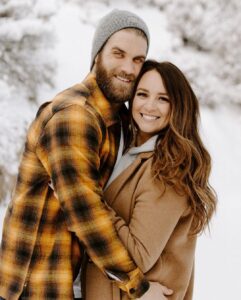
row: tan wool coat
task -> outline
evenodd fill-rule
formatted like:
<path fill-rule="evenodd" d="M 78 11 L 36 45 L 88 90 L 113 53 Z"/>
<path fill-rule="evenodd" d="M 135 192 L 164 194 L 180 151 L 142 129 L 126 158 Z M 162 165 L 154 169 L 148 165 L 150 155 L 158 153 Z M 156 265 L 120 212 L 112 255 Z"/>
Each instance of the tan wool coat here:
<path fill-rule="evenodd" d="M 193 288 L 194 255 L 196 240 L 196 236 L 190 235 L 190 229 L 193 218 L 186 197 L 178 195 L 172 188 L 167 187 L 165 191 L 158 181 L 153 179 L 151 174 L 152 152 L 139 154 L 133 163 L 118 176 L 114 180 L 108 187 L 105 192 L 105 199 L 109 205 L 117 214 L 112 213 L 115 227 L 121 240 L 141 270 L 145 273 L 148 280 L 158 282 L 174 290 L 174 295 L 167 297 L 171 300 L 191 300 Z M 120 291 L 115 284 L 110 282 L 97 268 L 91 261 L 87 264 L 85 288 L 86 286 L 86 300 L 128 300 L 127 295 Z M 158 300 L 154 298 L 150 295 L 150 300 Z"/>

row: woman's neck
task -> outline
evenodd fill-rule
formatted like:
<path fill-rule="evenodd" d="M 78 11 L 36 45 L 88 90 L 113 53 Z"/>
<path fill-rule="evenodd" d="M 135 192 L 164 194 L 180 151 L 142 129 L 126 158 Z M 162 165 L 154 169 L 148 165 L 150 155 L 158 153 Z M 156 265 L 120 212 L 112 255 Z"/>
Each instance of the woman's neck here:
<path fill-rule="evenodd" d="M 137 147 L 142 145 L 143 144 L 154 135 L 146 133 L 139 131 L 138 130 L 135 141 L 135 146 Z"/>

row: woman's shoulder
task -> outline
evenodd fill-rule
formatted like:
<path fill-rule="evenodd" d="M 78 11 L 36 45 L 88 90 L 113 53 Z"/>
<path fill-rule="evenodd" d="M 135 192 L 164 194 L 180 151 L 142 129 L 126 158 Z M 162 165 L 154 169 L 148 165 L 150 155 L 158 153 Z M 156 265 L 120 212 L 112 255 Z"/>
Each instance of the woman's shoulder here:
<path fill-rule="evenodd" d="M 139 194 L 146 193 L 148 192 L 150 195 L 146 201 L 154 201 L 154 199 L 163 203 L 165 202 L 170 205 L 174 205 L 185 211 L 186 215 L 190 210 L 190 206 L 188 202 L 188 196 L 185 194 L 178 191 L 172 186 L 167 184 L 163 184 L 160 179 L 156 178 L 153 174 L 152 169 L 153 156 L 144 156 L 141 158 L 144 158 L 141 167 L 142 171 L 142 175 L 139 180 L 137 189 L 139 190 Z"/>

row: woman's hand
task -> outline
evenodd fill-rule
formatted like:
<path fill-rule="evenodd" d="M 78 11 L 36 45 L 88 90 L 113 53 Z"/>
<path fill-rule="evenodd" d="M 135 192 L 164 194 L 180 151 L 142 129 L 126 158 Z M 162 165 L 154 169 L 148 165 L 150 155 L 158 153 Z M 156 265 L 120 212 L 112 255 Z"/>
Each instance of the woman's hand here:
<path fill-rule="evenodd" d="M 148 291 L 140 298 L 137 299 L 144 300 L 167 300 L 169 299 L 165 296 L 169 296 L 173 294 L 173 291 L 165 286 L 164 286 L 157 282 L 150 282 L 150 287 Z"/>

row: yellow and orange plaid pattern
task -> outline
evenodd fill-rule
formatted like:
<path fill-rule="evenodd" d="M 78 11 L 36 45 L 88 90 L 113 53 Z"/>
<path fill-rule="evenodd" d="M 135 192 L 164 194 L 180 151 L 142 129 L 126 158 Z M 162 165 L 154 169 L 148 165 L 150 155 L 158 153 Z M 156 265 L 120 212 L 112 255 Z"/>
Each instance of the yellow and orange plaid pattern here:
<path fill-rule="evenodd" d="M 93 75 L 89 74 L 82 84 L 78 84 L 57 95 L 53 101 L 42 105 L 28 132 L 25 147 L 20 166 L 14 197 L 8 208 L 4 223 L 3 235 L 0 252 L 0 296 L 6 299 L 17 300 L 20 296 L 24 299 L 73 299 L 73 273 L 77 263 L 81 258 L 80 252 L 73 257 L 73 250 L 80 244 L 84 247 L 94 263 L 106 274 L 107 270 L 115 274 L 126 273 L 128 277 L 118 285 L 133 298 L 138 297 L 148 289 L 148 283 L 144 280 L 141 272 L 132 261 L 123 245 L 117 237 L 108 212 L 102 200 L 102 188 L 110 176 L 116 157 L 120 132 L 119 127 L 119 117 L 113 114 L 110 104 L 104 97 L 97 85 Z M 54 192 L 49 186 L 50 180 L 53 184 Z"/>

